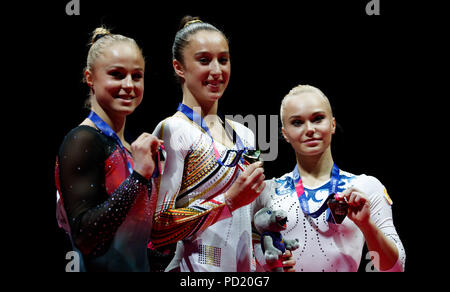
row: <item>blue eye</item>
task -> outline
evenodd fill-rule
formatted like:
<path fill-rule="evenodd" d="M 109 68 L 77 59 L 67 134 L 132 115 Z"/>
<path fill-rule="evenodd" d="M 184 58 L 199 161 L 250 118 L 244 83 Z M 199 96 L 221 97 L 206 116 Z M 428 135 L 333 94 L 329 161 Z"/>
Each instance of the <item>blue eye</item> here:
<path fill-rule="evenodd" d="M 269 210 L 268 209 L 267 214 L 271 215 L 273 213 L 271 212 L 273 211 Z"/>
<path fill-rule="evenodd" d="M 321 115 L 316 116 L 313 120 L 313 122 L 320 123 L 324 118 L 325 120 L 325 116 Z"/>

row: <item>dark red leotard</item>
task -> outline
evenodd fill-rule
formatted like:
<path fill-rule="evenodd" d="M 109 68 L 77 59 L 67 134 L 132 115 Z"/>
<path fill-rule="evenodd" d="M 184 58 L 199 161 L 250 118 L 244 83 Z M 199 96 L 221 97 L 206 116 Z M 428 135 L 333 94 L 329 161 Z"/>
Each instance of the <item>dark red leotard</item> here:
<path fill-rule="evenodd" d="M 148 271 L 147 246 L 150 236 L 155 201 L 151 195 L 151 184 L 143 177 L 135 172 L 130 174 L 127 165 L 127 161 L 132 161 L 130 153 L 124 153 L 113 139 L 109 138 L 97 129 L 87 126 L 79 126 L 68 133 L 63 142 L 58 153 L 55 171 L 55 180 L 58 191 L 61 197 L 57 206 L 57 215 L 60 226 L 70 233 L 74 245 L 82 253 L 85 265 L 87 271 Z"/>

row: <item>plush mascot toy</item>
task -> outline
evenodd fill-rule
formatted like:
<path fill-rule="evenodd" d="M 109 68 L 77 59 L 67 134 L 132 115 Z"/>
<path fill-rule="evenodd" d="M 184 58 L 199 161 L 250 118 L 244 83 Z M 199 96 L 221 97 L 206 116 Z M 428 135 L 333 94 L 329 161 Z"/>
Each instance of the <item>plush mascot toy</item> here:
<path fill-rule="evenodd" d="M 299 247 L 299 243 L 298 239 L 283 239 L 280 231 L 286 230 L 287 214 L 284 210 L 273 210 L 269 208 L 263 208 L 257 212 L 254 217 L 254 224 L 256 228 L 261 235 L 261 244 L 267 264 L 270 267 L 271 271 L 278 272 L 283 272 L 282 262 L 279 258 L 285 251 L 286 249 L 293 251 Z"/>

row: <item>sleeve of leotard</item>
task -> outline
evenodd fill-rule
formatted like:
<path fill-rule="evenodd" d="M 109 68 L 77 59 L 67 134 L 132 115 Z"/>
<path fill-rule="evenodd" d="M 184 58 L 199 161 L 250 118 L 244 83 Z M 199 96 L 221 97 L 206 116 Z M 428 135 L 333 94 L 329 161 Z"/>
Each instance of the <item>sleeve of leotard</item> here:
<path fill-rule="evenodd" d="M 191 236 L 196 233 L 201 232 L 218 221 L 230 217 L 231 213 L 228 207 L 225 203 L 225 194 L 216 195 L 213 199 L 198 199 L 190 203 L 188 207 L 177 208 L 176 201 L 178 195 L 182 184 L 185 158 L 191 153 L 191 149 L 193 138 L 192 129 L 182 120 L 172 117 L 163 121 L 158 125 L 153 134 L 163 140 L 167 156 L 163 175 L 155 186 L 157 188 L 158 198 L 153 225 L 151 239 L 153 245 L 157 247 L 173 243 Z"/>
<path fill-rule="evenodd" d="M 139 194 L 148 192 L 149 185 L 147 180 L 135 171 L 110 195 L 107 194 L 104 183 L 105 178 L 104 163 L 106 157 L 105 146 L 95 131 L 85 128 L 79 127 L 70 132 L 63 141 L 59 153 L 59 168 L 61 195 L 69 222 L 74 243 L 84 254 L 89 254 L 96 248 L 104 245 L 112 240 L 118 228 L 124 221 L 133 203 Z"/>
<path fill-rule="evenodd" d="M 396 230 L 394 223 L 392 211 L 392 201 L 388 194 L 384 185 L 377 179 L 375 177 L 362 175 L 362 180 L 361 189 L 369 196 L 371 217 L 373 221 L 383 234 L 397 246 L 399 256 L 398 260 L 394 266 L 387 271 L 403 271 L 404 269 L 406 258 L 406 253 L 404 247 Z"/>

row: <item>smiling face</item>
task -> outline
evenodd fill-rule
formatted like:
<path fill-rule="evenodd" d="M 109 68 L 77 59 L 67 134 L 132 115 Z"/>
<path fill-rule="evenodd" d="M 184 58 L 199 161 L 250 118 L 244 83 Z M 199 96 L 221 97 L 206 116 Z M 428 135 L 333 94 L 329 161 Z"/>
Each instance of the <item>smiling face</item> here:
<path fill-rule="evenodd" d="M 190 37 L 189 43 L 183 51 L 183 62 L 175 59 L 173 65 L 176 73 L 182 80 L 184 90 L 186 90 L 196 99 L 199 104 L 208 104 L 216 102 L 223 94 L 228 85 L 230 74 L 230 58 L 228 42 L 220 32 L 214 31 L 201 30 Z"/>
<path fill-rule="evenodd" d="M 133 112 L 142 101 L 144 90 L 144 74 L 145 62 L 139 49 L 127 42 L 118 42 L 104 49 L 103 53 L 96 61 L 92 69 L 84 71 L 87 83 L 90 87 L 98 105 L 109 115 L 127 115 Z"/>
<path fill-rule="evenodd" d="M 309 156 L 317 155 L 321 154 L 330 147 L 332 136 L 335 132 L 336 123 L 335 119 L 332 115 L 330 104 L 326 98 L 313 91 L 306 91 L 288 96 L 284 104 L 283 113 L 283 124 L 282 133 L 287 142 L 290 143 L 298 155 Z"/>

